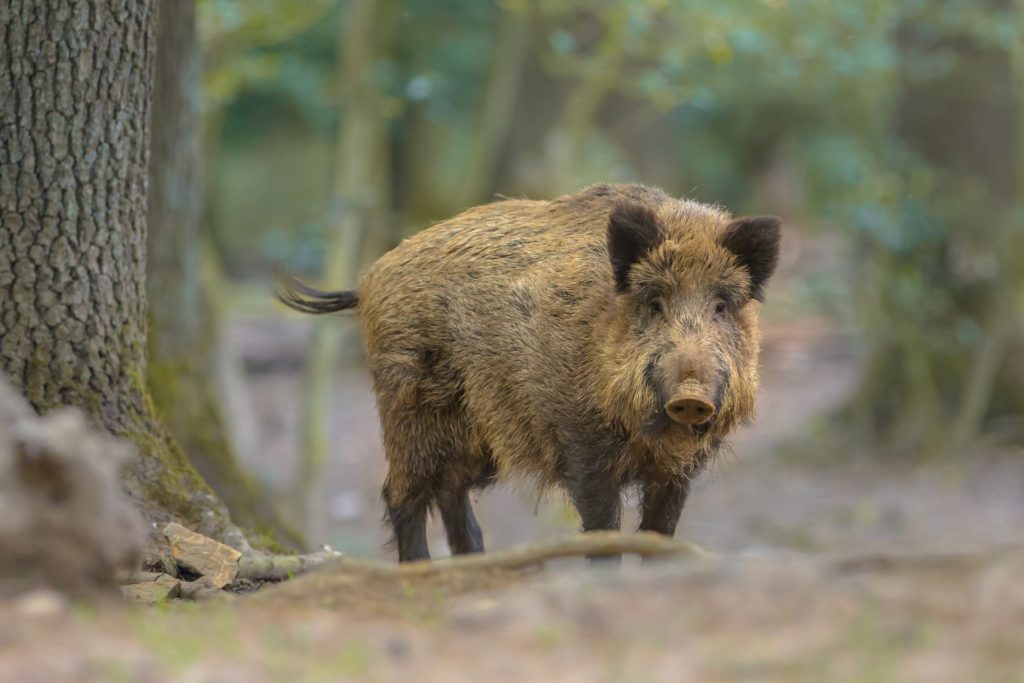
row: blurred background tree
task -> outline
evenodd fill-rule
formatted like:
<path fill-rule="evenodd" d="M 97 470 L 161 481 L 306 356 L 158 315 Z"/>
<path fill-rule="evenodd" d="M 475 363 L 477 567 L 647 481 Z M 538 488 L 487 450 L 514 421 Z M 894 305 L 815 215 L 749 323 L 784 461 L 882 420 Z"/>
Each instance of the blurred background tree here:
<path fill-rule="evenodd" d="M 946 451 L 960 453 L 980 435 L 1024 441 L 1024 378 L 1021 289 L 1024 282 L 1024 111 L 1021 106 L 1024 60 L 1019 49 L 1024 4 L 1014 0 L 856 0 L 836 4 L 807 0 L 498 0 L 351 0 L 287 1 L 199 0 L 199 19 L 204 56 L 207 220 L 218 259 L 237 294 L 231 305 L 253 311 L 267 306 L 265 277 L 280 263 L 334 286 L 353 286 L 359 270 L 404 236 L 471 205 L 505 196 L 550 197 L 596 181 L 641 181 L 703 201 L 723 203 L 738 213 L 776 211 L 790 224 L 787 262 L 798 275 L 779 288 L 766 314 L 777 319 L 813 312 L 853 336 L 864 363 L 859 388 L 823 428 L 818 444 L 919 457 Z M 307 397 L 324 396 L 341 335 L 327 323 L 312 336 Z M 305 428 L 308 440 L 304 480 L 315 481 L 325 433 L 314 416 Z"/>
<path fill-rule="evenodd" d="M 197 471 L 226 504 L 234 520 L 257 538 L 270 535 L 279 542 L 296 549 L 305 544 L 300 535 L 281 519 L 272 502 L 251 475 L 238 463 L 214 379 L 219 359 L 220 330 L 214 314 L 210 289 L 216 287 L 216 277 L 211 275 L 209 248 L 201 219 L 203 211 L 201 116 L 199 87 L 201 68 L 194 0 L 158 0 L 157 57 L 154 72 L 147 205 L 147 290 L 149 319 L 147 375 L 154 402 L 167 426 Z"/>

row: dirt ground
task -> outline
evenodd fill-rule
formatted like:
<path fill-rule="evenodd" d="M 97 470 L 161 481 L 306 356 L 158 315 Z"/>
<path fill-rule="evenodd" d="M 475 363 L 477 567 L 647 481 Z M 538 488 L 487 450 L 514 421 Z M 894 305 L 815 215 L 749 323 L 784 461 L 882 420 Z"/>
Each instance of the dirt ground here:
<path fill-rule="evenodd" d="M 155 608 L 109 604 L 88 608 L 69 604 L 50 594 L 32 594 L 0 608 L 0 680 L 23 683 L 59 681 L 184 681 L 208 683 L 282 681 L 742 681 L 817 682 L 956 681 L 1015 682 L 1024 680 L 1024 552 L 901 558 L 866 556 L 846 560 L 791 557 L 697 560 L 652 567 L 627 567 L 619 574 L 572 570 L 405 581 L 394 575 L 368 576 L 339 566 L 227 603 L 174 603 Z"/>
<path fill-rule="evenodd" d="M 699 481 L 676 537 L 700 544 L 716 557 L 643 565 L 628 557 L 620 572 L 592 571 L 573 559 L 530 571 L 444 575 L 414 579 L 395 571 L 375 572 L 347 563 L 248 595 L 211 603 L 171 603 L 152 608 L 125 605 L 114 599 L 86 605 L 47 592 L 0 603 L 0 682 L 12 681 L 394 681 L 945 681 L 1024 682 L 1024 454 L 985 447 L 954 462 L 925 462 L 912 467 L 859 457 L 809 454 L 799 444 L 851 390 L 859 362 L 849 343 L 818 321 L 768 325 L 760 419 L 737 438 L 730 455 Z M 234 366 L 244 371 L 232 377 L 230 401 L 245 462 L 280 499 L 305 500 L 292 491 L 297 455 L 301 359 L 308 326 L 299 318 L 237 320 L 229 330 Z M 385 471 L 368 380 L 357 364 L 343 372 L 336 397 L 335 456 L 321 479 L 322 517 L 308 529 L 312 537 L 356 557 L 388 559 L 377 492 Z M 489 550 L 572 532 L 578 522 L 561 500 L 507 488 L 483 493 L 476 504 Z M 430 543 L 435 556 L 447 554 L 440 528 L 433 526 Z"/>

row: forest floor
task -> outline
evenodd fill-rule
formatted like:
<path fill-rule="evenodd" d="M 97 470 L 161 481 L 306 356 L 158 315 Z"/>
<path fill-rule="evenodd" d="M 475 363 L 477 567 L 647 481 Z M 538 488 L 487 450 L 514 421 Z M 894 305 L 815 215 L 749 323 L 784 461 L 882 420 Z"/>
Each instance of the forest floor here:
<path fill-rule="evenodd" d="M 629 557 L 619 572 L 588 570 L 580 560 L 558 561 L 541 570 L 409 578 L 403 574 L 366 572 L 339 566 L 223 601 L 166 604 L 151 608 L 108 601 L 86 606 L 48 592 L 0 603 L 0 681 L 465 681 L 1024 681 L 1024 456 L 988 446 L 955 461 L 881 462 L 854 452 L 816 456 L 799 444 L 850 391 L 857 369 L 856 355 L 823 325 L 809 321 L 768 329 L 760 417 L 694 492 L 677 537 L 699 544 L 714 556 L 643 565 Z M 246 462 L 278 495 L 287 496 L 296 466 L 300 360 L 307 327 L 291 319 L 238 321 L 229 331 L 239 368 L 234 403 Z M 336 457 L 324 472 L 320 524 L 310 527 L 314 542 L 327 542 L 353 556 L 387 558 L 376 492 L 384 474 L 366 372 L 346 370 L 337 394 Z M 490 550 L 571 532 L 577 523 L 560 499 L 501 489 L 481 494 L 476 507 Z M 436 525 L 430 541 L 436 556 L 446 552 Z"/>
<path fill-rule="evenodd" d="M 326 570 L 226 603 L 175 603 L 153 608 L 108 603 L 88 608 L 71 606 L 50 595 L 33 594 L 0 608 L 0 680 L 21 683 L 63 681 L 190 681 L 206 683 L 355 680 L 378 681 L 746 681 L 815 682 L 958 681 L 1024 681 L 1024 553 L 890 558 L 874 557 L 829 561 L 807 557 L 698 560 L 640 569 L 626 567 L 618 576 L 575 569 L 472 578 L 452 576 L 412 582 Z"/>

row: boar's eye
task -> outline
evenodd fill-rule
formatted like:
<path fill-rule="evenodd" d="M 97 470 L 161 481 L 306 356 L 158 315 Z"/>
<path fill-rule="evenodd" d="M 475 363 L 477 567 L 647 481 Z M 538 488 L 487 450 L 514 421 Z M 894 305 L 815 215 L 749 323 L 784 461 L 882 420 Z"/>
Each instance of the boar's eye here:
<path fill-rule="evenodd" d="M 653 299 L 648 302 L 648 308 L 649 312 L 652 317 L 660 317 L 664 315 L 664 307 L 660 299 Z"/>
<path fill-rule="evenodd" d="M 720 299 L 716 301 L 714 308 L 714 313 L 716 317 L 720 317 L 726 313 L 728 307 L 726 302 Z"/>

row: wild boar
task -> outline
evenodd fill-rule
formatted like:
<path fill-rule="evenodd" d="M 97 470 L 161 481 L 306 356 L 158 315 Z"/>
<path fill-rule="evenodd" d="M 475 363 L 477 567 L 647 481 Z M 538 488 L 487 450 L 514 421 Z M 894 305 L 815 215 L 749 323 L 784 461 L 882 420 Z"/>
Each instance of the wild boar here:
<path fill-rule="evenodd" d="M 777 261 L 781 225 L 775 217 L 733 218 L 723 209 L 669 196 L 660 190 L 637 185 L 599 185 L 549 201 L 508 200 L 473 208 L 410 237 L 374 263 L 355 291 L 318 291 L 291 279 L 278 294 L 284 303 L 299 311 L 320 314 L 356 308 L 381 420 L 388 469 L 382 496 L 401 562 L 429 558 L 425 526 L 429 510 L 440 511 L 452 554 L 483 552 L 482 534 L 471 507 L 469 493 L 507 476 L 566 491 L 578 511 L 584 531 L 619 529 L 622 489 L 637 485 L 642 503 L 640 529 L 673 535 L 693 478 L 711 461 L 733 427 L 752 418 L 758 384 L 759 306 Z"/>

